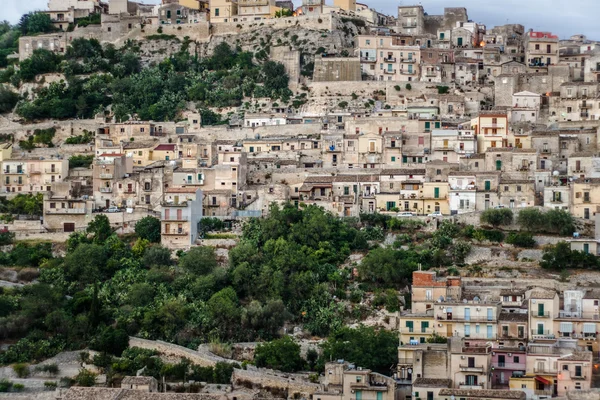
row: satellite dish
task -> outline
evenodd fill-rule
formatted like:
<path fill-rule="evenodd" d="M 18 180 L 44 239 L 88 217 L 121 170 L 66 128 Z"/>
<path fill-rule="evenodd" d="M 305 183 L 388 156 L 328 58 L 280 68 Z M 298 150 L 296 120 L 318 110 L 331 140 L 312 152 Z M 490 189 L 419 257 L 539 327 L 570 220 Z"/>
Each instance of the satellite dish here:
<path fill-rule="evenodd" d="M 559 174 L 559 171 L 553 171 L 552 175 L 555 176 L 559 176 L 560 172 Z"/>

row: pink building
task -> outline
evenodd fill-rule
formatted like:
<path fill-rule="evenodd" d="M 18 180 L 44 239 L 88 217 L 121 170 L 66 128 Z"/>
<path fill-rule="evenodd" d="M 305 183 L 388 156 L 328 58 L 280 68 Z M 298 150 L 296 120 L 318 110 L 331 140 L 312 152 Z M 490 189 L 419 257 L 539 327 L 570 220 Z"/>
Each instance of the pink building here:
<path fill-rule="evenodd" d="M 492 358 L 491 360 L 492 368 L 491 380 L 493 389 L 509 389 L 509 379 L 513 377 L 521 377 L 525 375 L 526 369 L 526 346 L 514 347 L 500 347 L 495 343 L 492 352 Z"/>

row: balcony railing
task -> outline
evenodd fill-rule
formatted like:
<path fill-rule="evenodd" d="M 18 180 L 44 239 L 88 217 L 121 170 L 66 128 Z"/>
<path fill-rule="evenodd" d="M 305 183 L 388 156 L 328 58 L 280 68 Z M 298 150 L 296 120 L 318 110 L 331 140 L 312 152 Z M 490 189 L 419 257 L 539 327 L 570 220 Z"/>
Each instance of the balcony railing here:
<path fill-rule="evenodd" d="M 101 160 L 103 159 L 99 159 L 95 161 L 95 164 L 100 165 L 110 165 L 114 164 L 114 159 L 109 159 Z"/>
<path fill-rule="evenodd" d="M 161 204 L 161 206 L 166 207 L 187 207 L 188 204 L 187 201 L 182 201 L 178 203 L 170 202 L 166 201 L 162 201 Z"/>
<path fill-rule="evenodd" d="M 361 57 L 360 60 L 362 62 L 371 63 L 375 63 L 377 62 L 376 58 L 366 57 Z"/>
<path fill-rule="evenodd" d="M 384 62 L 393 63 L 395 63 L 397 61 L 396 57 L 391 56 L 387 56 L 389 57 L 384 58 Z"/>
<path fill-rule="evenodd" d="M 415 21 L 411 21 L 413 22 L 403 22 L 402 25 L 403 28 L 413 28 L 417 27 L 417 22 Z"/>
<path fill-rule="evenodd" d="M 267 0 L 238 0 L 238 5 L 245 6 L 258 6 L 269 5 L 269 1 Z"/>
<path fill-rule="evenodd" d="M 589 118 L 589 113 L 585 112 L 581 112 L 580 115 L 581 118 Z"/>
<path fill-rule="evenodd" d="M 550 313 L 549 312 L 545 312 L 533 311 L 531 313 L 531 317 L 534 318 L 548 318 L 550 317 Z"/>
<path fill-rule="evenodd" d="M 437 77 L 437 72 L 435 71 L 427 71 L 425 74 L 426 77 Z"/>
<path fill-rule="evenodd" d="M 452 314 L 449 318 L 447 314 L 438 314 L 436 317 L 437 320 L 445 320 L 462 321 L 485 322 L 493 322 L 497 320 L 497 318 L 490 316 L 468 316 Z"/>
<path fill-rule="evenodd" d="M 410 328 L 406 327 L 404 328 L 400 328 L 399 330 L 400 334 L 413 334 L 430 335 L 436 333 L 434 329 L 432 328 L 420 328 L 418 327 L 414 328 Z"/>
<path fill-rule="evenodd" d="M 102 187 L 99 189 L 100 193 L 112 193 L 113 191 L 114 190 L 110 187 Z"/>
<path fill-rule="evenodd" d="M 403 75 L 415 75 L 416 73 L 416 71 L 412 70 L 414 71 L 404 70 L 400 70 L 400 73 Z"/>
<path fill-rule="evenodd" d="M 102 173 L 99 175 L 100 179 L 113 179 L 113 174 L 103 173 L 102 175 Z"/>
<path fill-rule="evenodd" d="M 396 73 L 396 69 L 391 70 L 387 69 L 385 71 L 384 69 L 384 74 L 391 75 L 395 75 Z"/>
<path fill-rule="evenodd" d="M 525 370 L 526 366 L 525 364 L 515 363 L 498 362 L 498 363 L 492 366 L 496 369 L 517 370 Z"/>
<path fill-rule="evenodd" d="M 48 209 L 44 212 L 47 214 L 57 215 L 64 214 L 86 214 L 87 211 L 86 208 L 64 208 L 62 209 Z"/>
<path fill-rule="evenodd" d="M 474 372 L 483 373 L 484 371 L 484 367 L 482 366 L 478 366 L 460 365 L 459 367 L 461 372 Z"/>
<path fill-rule="evenodd" d="M 557 369 L 548 367 L 534 367 L 534 373 L 537 374 L 556 374 L 558 373 Z"/>
<path fill-rule="evenodd" d="M 166 221 L 188 221 L 190 217 L 186 216 L 176 216 L 170 215 L 167 217 L 165 217 L 161 220 Z"/>
<path fill-rule="evenodd" d="M 569 311 L 559 311 L 557 318 L 574 319 L 583 319 L 600 320 L 600 316 L 599 314 L 591 313 L 573 312 Z"/>
<path fill-rule="evenodd" d="M 416 59 L 412 58 L 402 58 L 401 61 L 401 63 L 407 63 L 411 64 L 416 62 Z"/>
<path fill-rule="evenodd" d="M 50 168 L 46 168 L 45 171 L 45 173 L 50 174 L 57 174 L 60 172 L 55 169 Z"/>
<path fill-rule="evenodd" d="M 483 388 L 485 384 L 481 383 L 475 383 L 471 384 L 462 382 L 459 385 L 459 389 L 473 389 L 478 390 Z"/>
<path fill-rule="evenodd" d="M 176 229 L 174 230 L 166 231 L 162 233 L 162 235 L 169 236 L 187 236 L 188 234 L 189 233 L 185 230 L 181 229 L 182 230 Z"/>
<path fill-rule="evenodd" d="M 528 354 L 560 354 L 560 349 L 556 347 L 552 346 L 537 346 L 529 346 L 527 350 Z M 546 336 L 546 338 L 554 338 L 555 336 L 554 334 L 544 330 L 544 334 L 535 333 L 538 331 L 534 330 L 531 335 L 535 337 Z"/>

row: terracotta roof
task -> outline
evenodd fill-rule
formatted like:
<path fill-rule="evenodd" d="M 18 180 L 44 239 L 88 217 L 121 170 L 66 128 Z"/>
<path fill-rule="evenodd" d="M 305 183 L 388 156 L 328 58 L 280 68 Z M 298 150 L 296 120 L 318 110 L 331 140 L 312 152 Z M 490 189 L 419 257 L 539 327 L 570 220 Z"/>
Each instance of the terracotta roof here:
<path fill-rule="evenodd" d="M 413 386 L 426 387 L 436 387 L 447 388 L 451 386 L 452 382 L 450 379 L 423 378 L 418 378 L 413 382 Z"/>
<path fill-rule="evenodd" d="M 503 312 L 499 314 L 499 321 L 516 322 L 528 322 L 528 314 L 524 313 L 515 313 Z"/>
<path fill-rule="evenodd" d="M 441 389 L 439 393 L 440 396 L 447 396 L 464 397 L 474 399 L 478 398 L 487 399 L 511 399 L 517 400 L 526 399 L 526 395 L 525 392 L 516 390 L 504 390 L 482 389 L 471 390 L 465 389 Z"/>
<path fill-rule="evenodd" d="M 592 355 L 591 351 L 586 353 L 575 353 L 561 357 L 560 356 L 559 361 L 592 361 Z"/>
<path fill-rule="evenodd" d="M 175 149 L 175 144 L 162 144 L 160 145 L 159 145 L 153 150 L 158 151 L 174 151 Z"/>
<path fill-rule="evenodd" d="M 530 296 L 531 299 L 552 299 L 556 296 L 556 292 L 554 290 L 539 288 L 535 288 L 532 292 Z"/>
<path fill-rule="evenodd" d="M 157 381 L 154 377 L 146 376 L 127 376 L 122 379 L 122 384 L 126 384 L 149 385 L 155 382 L 157 383 Z"/>
<path fill-rule="evenodd" d="M 198 189 L 199 188 L 189 187 L 169 187 L 171 188 L 167 188 L 165 192 L 168 193 L 196 193 Z"/>
<path fill-rule="evenodd" d="M 427 170 L 423 169 L 419 168 L 420 169 L 385 169 L 381 171 L 381 175 L 425 175 L 426 171 Z"/>

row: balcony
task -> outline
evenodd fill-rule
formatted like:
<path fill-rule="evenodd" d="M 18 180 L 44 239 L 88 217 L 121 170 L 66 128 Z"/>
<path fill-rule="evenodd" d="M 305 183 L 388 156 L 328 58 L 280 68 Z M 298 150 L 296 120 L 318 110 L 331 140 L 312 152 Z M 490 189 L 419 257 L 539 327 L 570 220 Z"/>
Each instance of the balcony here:
<path fill-rule="evenodd" d="M 500 129 L 504 129 L 506 125 L 505 124 L 497 123 L 482 123 L 481 126 L 481 128 L 485 128 Z"/>
<path fill-rule="evenodd" d="M 187 207 L 188 205 L 187 201 L 182 201 L 177 203 L 165 201 L 161 201 L 161 206 L 166 207 Z"/>
<path fill-rule="evenodd" d="M 167 217 L 166 216 L 162 218 L 162 221 L 173 221 L 177 222 L 178 221 L 182 221 L 186 222 L 189 221 L 189 217 L 187 216 L 171 216 L 171 215 Z"/>
<path fill-rule="evenodd" d="M 351 389 L 363 390 L 372 391 L 385 391 L 389 390 L 387 385 L 383 383 L 377 384 L 371 384 L 367 382 L 354 382 L 350 384 Z"/>
<path fill-rule="evenodd" d="M 88 209 L 84 208 L 64 208 L 62 209 L 49 209 L 44 212 L 48 215 L 63 215 L 86 214 Z"/>
<path fill-rule="evenodd" d="M 399 333 L 402 334 L 406 334 L 425 335 L 431 335 L 437 332 L 432 328 L 410 328 L 406 327 L 404 328 L 400 328 Z"/>
<path fill-rule="evenodd" d="M 417 15 L 417 11 L 415 10 L 406 10 L 408 11 L 403 11 L 401 14 L 402 17 L 416 17 Z"/>
<path fill-rule="evenodd" d="M 557 318 L 572 319 L 581 319 L 600 320 L 600 316 L 599 314 L 591 313 L 585 313 L 569 311 L 564 311 L 560 310 L 558 315 Z"/>
<path fill-rule="evenodd" d="M 427 71 L 425 74 L 426 77 L 437 77 L 437 72 L 435 71 Z"/>
<path fill-rule="evenodd" d="M 99 189 L 100 193 L 112 193 L 113 191 L 112 187 L 102 187 Z"/>
<path fill-rule="evenodd" d="M 412 70 L 413 71 L 409 70 L 400 70 L 400 73 L 403 75 L 415 75 L 416 73 L 416 71 Z"/>
<path fill-rule="evenodd" d="M 401 63 L 407 63 L 411 64 L 416 63 L 416 59 L 412 58 L 402 58 L 401 61 Z"/>
<path fill-rule="evenodd" d="M 412 365 L 414 361 L 413 358 L 398 358 L 398 364 L 401 365 Z"/>
<path fill-rule="evenodd" d="M 384 74 L 389 75 L 395 75 L 396 73 L 396 69 L 391 70 L 387 69 L 388 70 L 384 70 Z"/>
<path fill-rule="evenodd" d="M 162 232 L 162 235 L 167 236 L 187 236 L 188 234 L 188 232 L 182 229 L 175 229 L 173 230 Z"/>
<path fill-rule="evenodd" d="M 531 317 L 534 318 L 550 318 L 550 314 L 549 312 L 545 312 L 533 311 L 531 313 Z"/>
<path fill-rule="evenodd" d="M 238 0 L 238 5 L 241 6 L 265 6 L 269 5 L 269 1 L 267 0 Z"/>
<path fill-rule="evenodd" d="M 585 112 L 581 112 L 580 115 L 581 118 L 589 118 L 589 113 Z"/>
<path fill-rule="evenodd" d="M 590 104 L 584 103 L 580 105 L 580 110 L 584 110 L 591 109 L 592 107 L 592 105 Z"/>
<path fill-rule="evenodd" d="M 30 170 L 29 173 L 29 175 L 40 175 L 41 173 L 41 171 L 39 170 Z"/>
<path fill-rule="evenodd" d="M 114 164 L 114 159 L 109 159 L 101 160 L 103 159 L 99 159 L 95 161 L 96 166 L 97 165 L 110 165 Z"/>
<path fill-rule="evenodd" d="M 389 57 L 385 58 L 384 57 L 384 62 L 393 63 L 395 63 L 397 61 L 396 57 L 387 56 Z"/>
<path fill-rule="evenodd" d="M 482 383 L 477 384 L 477 383 L 468 384 L 468 383 L 461 382 L 459 385 L 459 389 L 475 390 L 479 390 L 484 388 L 484 384 Z"/>
<path fill-rule="evenodd" d="M 113 174 L 103 173 L 102 172 L 99 176 L 100 179 L 113 179 Z"/>
<path fill-rule="evenodd" d="M 134 189 L 128 190 L 130 189 L 123 191 L 124 196 L 125 195 L 129 195 L 136 194 L 136 190 Z"/>
<path fill-rule="evenodd" d="M 143 191 L 146 192 L 152 192 L 152 186 L 144 186 Z"/>
<path fill-rule="evenodd" d="M 468 316 L 453 314 L 449 317 L 448 314 L 441 314 L 436 316 L 436 320 L 458 321 L 475 322 L 495 322 L 497 319 L 497 317 L 479 316 Z"/>
<path fill-rule="evenodd" d="M 560 349 L 554 346 L 550 346 L 530 345 L 527 350 L 528 354 L 544 354 L 548 355 L 557 354 L 561 354 Z M 553 339 L 555 335 L 546 330 L 543 335 L 536 330 L 532 330 L 532 336 L 546 336 Z"/>
<path fill-rule="evenodd" d="M 482 366 L 476 366 L 462 365 L 462 363 L 459 367 L 461 372 L 467 372 L 484 373 L 484 367 Z"/>
<path fill-rule="evenodd" d="M 413 22 L 403 22 L 402 25 L 403 28 L 416 28 L 417 26 L 417 22 L 415 21 L 411 21 Z"/>
<path fill-rule="evenodd" d="M 46 174 L 56 174 L 61 173 L 55 169 L 51 168 L 46 168 L 45 171 Z"/>
<path fill-rule="evenodd" d="M 545 367 L 535 367 L 534 369 L 534 373 L 537 374 L 556 374 L 558 373 L 557 369 L 551 368 L 552 367 L 547 367 L 543 366 Z"/>
<path fill-rule="evenodd" d="M 526 366 L 525 364 L 515 363 L 509 363 L 503 362 L 505 363 L 498 362 L 497 365 L 493 365 L 494 370 L 495 369 L 510 370 L 525 370 Z"/>
<path fill-rule="evenodd" d="M 584 174 L 585 172 L 585 170 L 581 168 L 577 169 L 574 169 L 573 172 L 575 174 Z M 590 199 L 588 198 L 584 198 L 583 202 L 590 202 Z"/>
<path fill-rule="evenodd" d="M 366 57 L 361 57 L 360 60 L 361 62 L 366 63 L 375 63 L 377 62 L 376 58 Z"/>
<path fill-rule="evenodd" d="M 10 170 L 4 170 L 4 174 L 7 175 L 20 175 L 24 174 L 24 172 L 23 170 L 19 171 L 15 171 L 11 172 Z"/>

